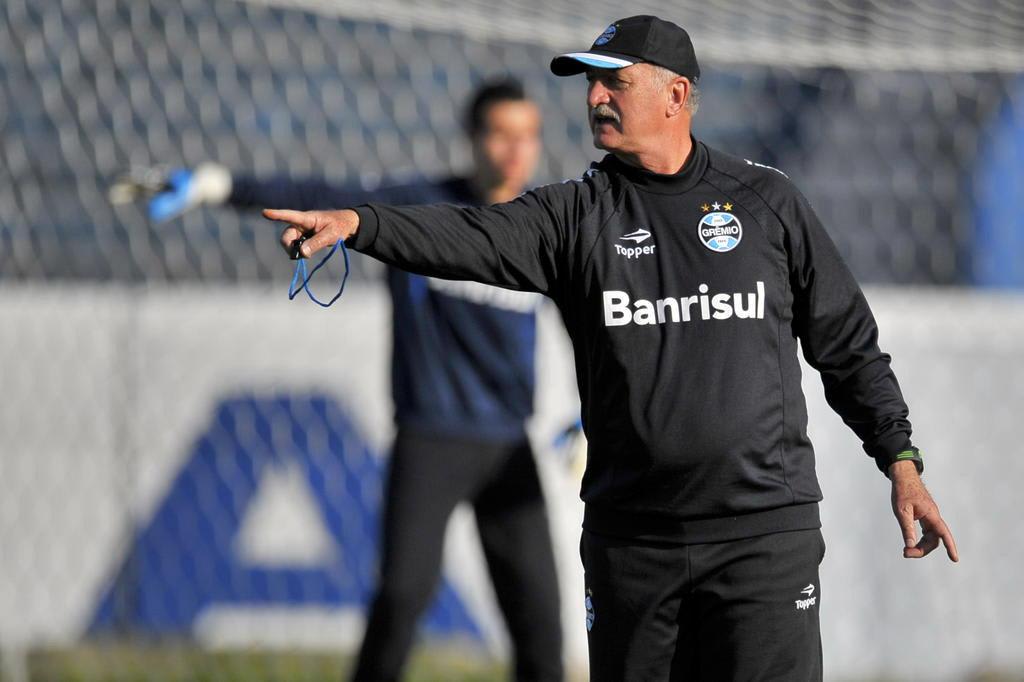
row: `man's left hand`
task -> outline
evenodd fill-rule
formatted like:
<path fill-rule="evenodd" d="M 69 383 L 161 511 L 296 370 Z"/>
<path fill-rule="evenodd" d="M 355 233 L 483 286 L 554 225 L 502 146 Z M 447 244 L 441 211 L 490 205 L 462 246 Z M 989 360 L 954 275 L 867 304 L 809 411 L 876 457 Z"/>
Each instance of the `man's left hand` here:
<path fill-rule="evenodd" d="M 941 516 L 938 507 L 929 493 L 919 475 L 915 464 L 910 461 L 898 461 L 889 466 L 889 476 L 892 482 L 892 502 L 893 510 L 901 527 L 905 543 L 903 554 L 904 558 L 922 558 L 938 547 L 940 540 L 945 547 L 950 560 L 957 562 L 959 558 L 953 535 Z M 916 521 L 920 521 L 923 532 L 921 539 L 917 540 Z"/>

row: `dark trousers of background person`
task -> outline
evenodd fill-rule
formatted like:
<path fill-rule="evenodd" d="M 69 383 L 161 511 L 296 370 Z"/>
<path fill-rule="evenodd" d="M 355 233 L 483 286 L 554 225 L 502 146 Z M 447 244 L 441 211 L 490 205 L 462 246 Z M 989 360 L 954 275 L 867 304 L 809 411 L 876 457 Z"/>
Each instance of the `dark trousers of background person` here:
<path fill-rule="evenodd" d="M 393 449 L 386 492 L 379 586 L 372 601 L 366 632 L 353 678 L 353 682 L 380 682 L 398 680 L 407 659 L 418 621 L 434 595 L 440 579 L 445 530 L 455 505 L 465 500 L 473 504 L 484 555 L 513 645 L 515 680 L 542 682 L 563 680 L 559 591 L 545 503 L 529 442 L 499 443 L 419 433 L 400 429 Z"/>
<path fill-rule="evenodd" d="M 583 531 L 581 546 L 585 575 L 591 682 L 707 682 L 752 680 L 779 682 L 819 682 L 822 678 L 822 654 L 818 611 L 821 599 L 818 569 L 826 548 L 819 529 L 783 532 L 724 542 L 688 545 L 634 541 Z"/>

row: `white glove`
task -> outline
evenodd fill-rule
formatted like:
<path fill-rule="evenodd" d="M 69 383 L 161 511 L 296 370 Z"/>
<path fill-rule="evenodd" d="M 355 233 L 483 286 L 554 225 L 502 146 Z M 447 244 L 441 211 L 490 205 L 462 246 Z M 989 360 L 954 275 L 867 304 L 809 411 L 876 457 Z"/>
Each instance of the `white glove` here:
<path fill-rule="evenodd" d="M 177 216 L 201 204 L 216 205 L 224 203 L 230 195 L 232 187 L 232 178 L 229 170 L 221 164 L 207 162 L 199 165 L 194 170 L 182 169 L 147 168 L 134 171 L 111 187 L 109 194 L 112 203 L 124 203 L 145 197 L 149 198 L 148 213 L 151 219 L 161 222 Z"/>

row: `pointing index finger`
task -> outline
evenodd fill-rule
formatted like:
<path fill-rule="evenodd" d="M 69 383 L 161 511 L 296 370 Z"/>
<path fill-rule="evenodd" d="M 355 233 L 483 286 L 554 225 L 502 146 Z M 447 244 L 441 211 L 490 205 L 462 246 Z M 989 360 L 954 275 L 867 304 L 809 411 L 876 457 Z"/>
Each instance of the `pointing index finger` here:
<path fill-rule="evenodd" d="M 303 228 L 310 229 L 314 227 L 316 222 L 316 216 L 309 212 L 284 209 L 268 209 L 263 210 L 263 216 L 268 219 L 278 221 L 287 222 Z"/>

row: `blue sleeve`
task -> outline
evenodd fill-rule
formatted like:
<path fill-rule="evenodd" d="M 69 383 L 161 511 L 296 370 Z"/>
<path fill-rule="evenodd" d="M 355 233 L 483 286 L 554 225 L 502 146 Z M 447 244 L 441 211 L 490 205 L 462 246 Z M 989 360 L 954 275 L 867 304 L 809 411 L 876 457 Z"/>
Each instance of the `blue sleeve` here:
<path fill-rule="evenodd" d="M 436 185 L 423 182 L 368 190 L 356 185 L 333 185 L 321 179 L 305 179 L 297 180 L 285 177 L 259 179 L 236 174 L 232 179 L 232 191 L 227 203 L 237 207 L 268 208 L 287 208 L 301 210 L 344 208 L 369 203 L 378 203 L 390 205 L 403 205 L 420 204 L 438 200 Z"/>

